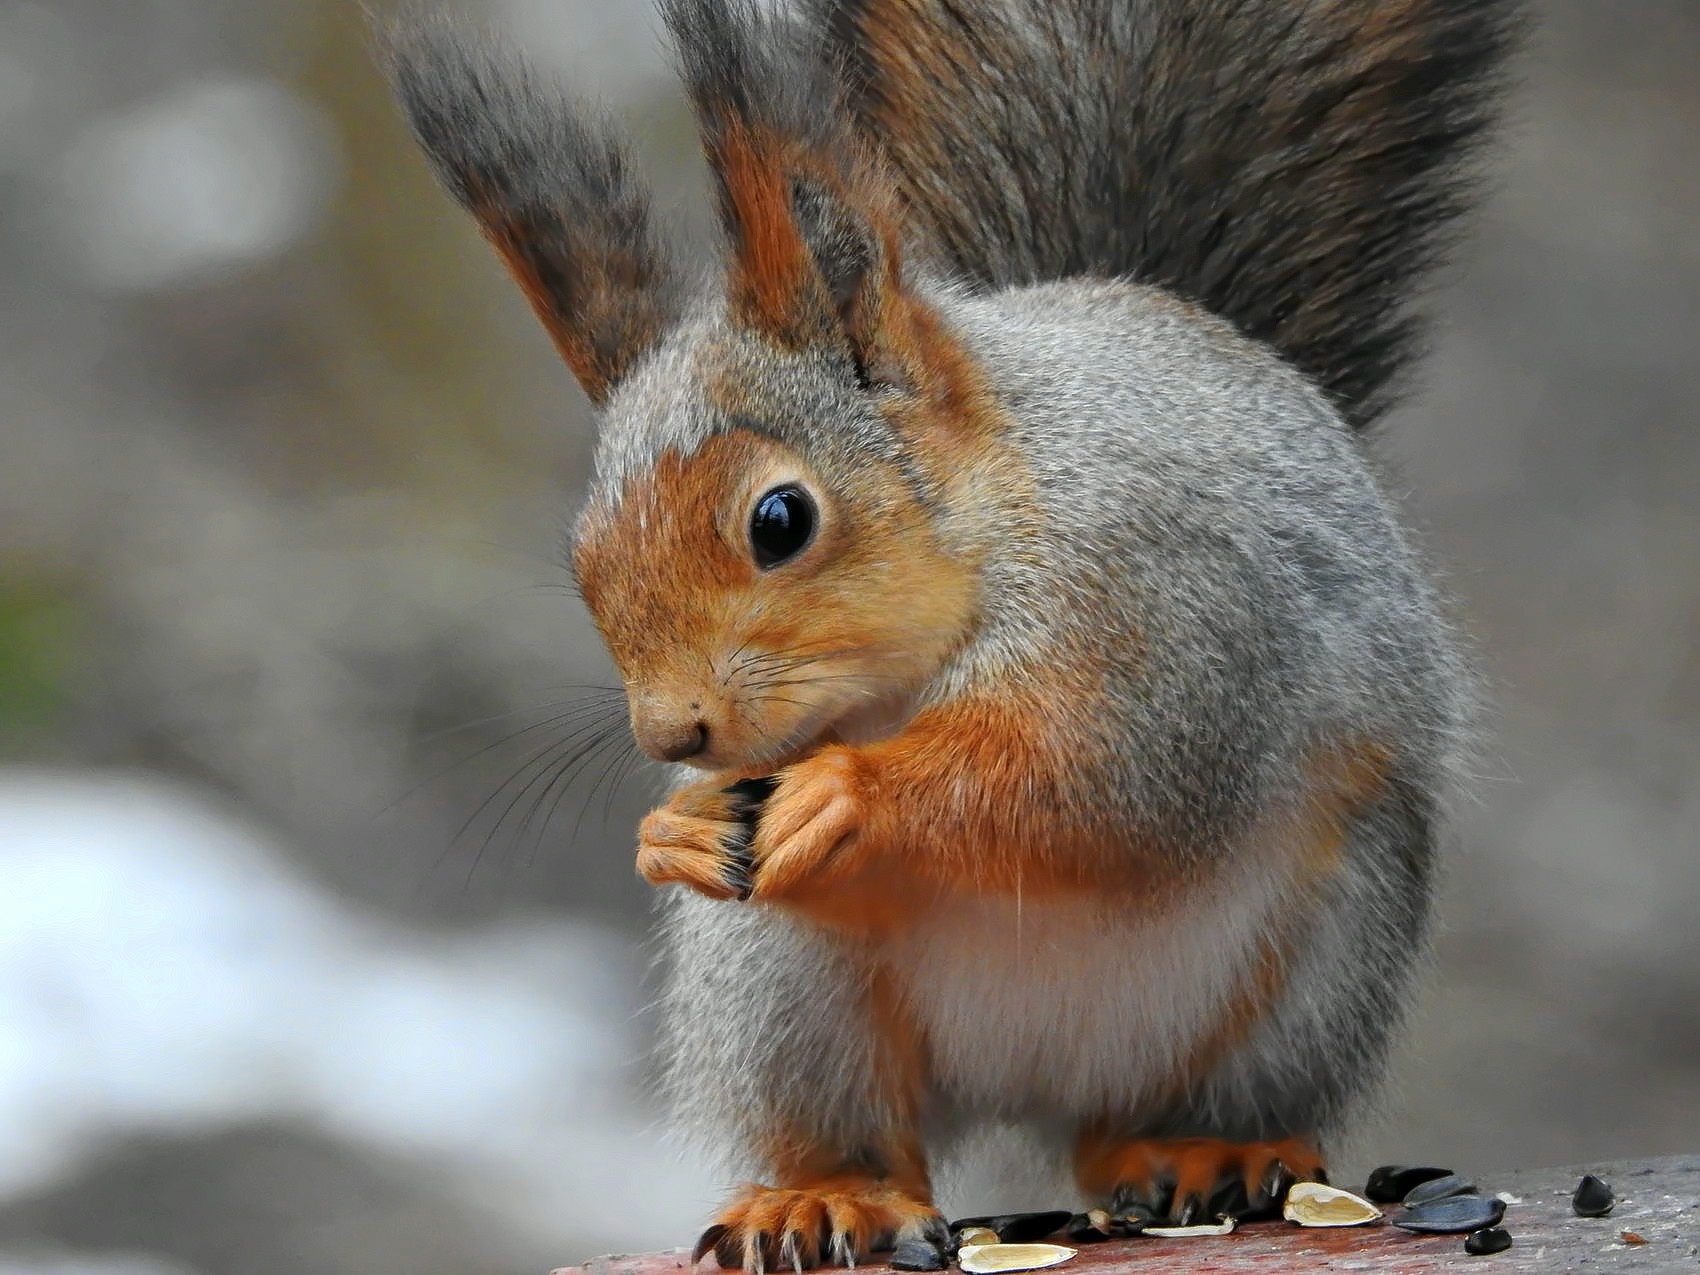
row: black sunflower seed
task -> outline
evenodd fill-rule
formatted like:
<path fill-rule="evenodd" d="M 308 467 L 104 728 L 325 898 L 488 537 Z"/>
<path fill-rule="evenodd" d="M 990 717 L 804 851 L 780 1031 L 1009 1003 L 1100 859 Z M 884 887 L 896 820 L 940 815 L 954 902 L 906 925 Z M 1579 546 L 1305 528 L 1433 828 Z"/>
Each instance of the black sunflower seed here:
<path fill-rule="evenodd" d="M 1474 1194 L 1478 1189 L 1475 1183 L 1460 1175 L 1455 1174 L 1429 1180 L 1414 1187 L 1402 1199 L 1406 1207 L 1414 1207 L 1437 1200 L 1454 1196 Z"/>
<path fill-rule="evenodd" d="M 908 1271 L 935 1271 L 944 1270 L 948 1264 L 945 1253 L 936 1245 L 926 1239 L 907 1239 L 896 1245 L 889 1258 L 889 1264 L 893 1269 Z"/>
<path fill-rule="evenodd" d="M 1110 1228 L 1114 1221 L 1104 1214 L 1101 1226 L 1089 1213 L 1073 1214 L 1064 1229 L 1064 1234 L 1071 1242 L 1087 1244 L 1101 1242 L 1111 1238 Z"/>
<path fill-rule="evenodd" d="M 1501 1199 L 1466 1195 L 1455 1195 L 1418 1205 L 1391 1219 L 1393 1225 L 1413 1232 L 1424 1233 L 1466 1233 L 1497 1226 L 1503 1218 L 1506 1205 Z"/>
<path fill-rule="evenodd" d="M 1452 1170 L 1434 1167 L 1417 1167 L 1390 1165 L 1376 1168 L 1369 1176 L 1364 1192 L 1365 1198 L 1377 1204 L 1400 1203 L 1415 1188 L 1426 1182 L 1452 1176 Z"/>
<path fill-rule="evenodd" d="M 1572 1206 L 1575 1213 L 1583 1217 L 1600 1217 L 1609 1214 L 1615 1206 L 1615 1197 L 1610 1186 L 1595 1175 L 1589 1174 L 1582 1178 L 1572 1197 Z"/>
<path fill-rule="evenodd" d="M 739 780 L 722 791 L 734 798 L 737 813 L 740 817 L 753 818 L 759 813 L 761 807 L 772 794 L 777 785 L 777 777 L 768 776 Z"/>
<path fill-rule="evenodd" d="M 1507 1251 L 1513 1244 L 1512 1236 L 1504 1229 L 1495 1227 L 1476 1231 L 1468 1235 L 1464 1244 L 1465 1252 L 1472 1255 L 1489 1255 Z"/>
<path fill-rule="evenodd" d="M 1067 1209 L 1019 1214 L 973 1217 L 954 1220 L 949 1227 L 954 1234 L 968 1227 L 984 1227 L 995 1231 L 1001 1243 L 1028 1243 L 1044 1239 L 1070 1223 L 1074 1217 Z"/>

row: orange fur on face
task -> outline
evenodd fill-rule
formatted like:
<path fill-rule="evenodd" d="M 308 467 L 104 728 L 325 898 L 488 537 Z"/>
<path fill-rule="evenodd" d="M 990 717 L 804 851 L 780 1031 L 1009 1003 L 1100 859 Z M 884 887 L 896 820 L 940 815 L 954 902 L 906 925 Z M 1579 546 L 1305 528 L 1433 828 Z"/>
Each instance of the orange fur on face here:
<path fill-rule="evenodd" d="M 907 705 L 972 629 L 976 598 L 973 565 L 954 558 L 939 544 L 929 520 L 898 474 L 878 464 L 836 477 L 836 490 L 781 445 L 747 430 L 712 437 L 688 458 L 667 452 L 650 473 L 627 484 L 618 505 L 594 512 L 583 526 L 574 561 L 584 595 L 626 682 L 640 740 L 647 720 L 695 715 L 708 729 L 708 748 L 690 763 L 716 771 L 762 771 L 832 734 L 903 717 Z M 748 548 L 747 522 L 755 500 L 777 482 L 800 481 L 817 500 L 819 523 L 814 541 L 796 558 L 768 572 L 756 568 Z"/>

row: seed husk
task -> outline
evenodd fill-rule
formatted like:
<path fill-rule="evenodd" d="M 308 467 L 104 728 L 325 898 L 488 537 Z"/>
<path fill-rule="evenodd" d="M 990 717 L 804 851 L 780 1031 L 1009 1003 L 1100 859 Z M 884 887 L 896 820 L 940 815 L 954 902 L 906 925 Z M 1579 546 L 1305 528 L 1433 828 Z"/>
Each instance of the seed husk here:
<path fill-rule="evenodd" d="M 971 1228 L 985 1228 L 995 1233 L 996 1242 L 1008 1244 L 1026 1243 L 1045 1239 L 1070 1223 L 1074 1215 L 1066 1209 L 1015 1214 L 979 1216 L 961 1219 L 950 1223 L 952 1231 L 961 1231 Z"/>
<path fill-rule="evenodd" d="M 907 1271 L 939 1271 L 947 1268 L 948 1262 L 945 1254 L 936 1244 L 924 1239 L 907 1239 L 896 1245 L 889 1258 L 889 1264 L 893 1269 Z"/>
<path fill-rule="evenodd" d="M 1428 1181 L 1453 1176 L 1453 1170 L 1435 1167 L 1387 1165 L 1376 1168 L 1370 1173 L 1363 1195 L 1369 1200 L 1378 1204 L 1401 1203 L 1413 1189 Z"/>
<path fill-rule="evenodd" d="M 1639 1233 L 1628 1230 L 1624 1230 L 1620 1232 L 1620 1240 L 1627 1245 L 1637 1246 L 1644 1245 L 1648 1243 L 1647 1239 Z"/>
<path fill-rule="evenodd" d="M 1126 1238 L 1142 1233 L 1148 1223 L 1139 1217 L 1117 1218 L 1104 1209 L 1094 1209 L 1085 1213 L 1073 1215 L 1064 1230 L 1065 1236 L 1075 1243 L 1096 1243 L 1116 1238 Z"/>
<path fill-rule="evenodd" d="M 1599 1217 L 1608 1215 L 1616 1205 L 1615 1197 L 1610 1186 L 1595 1175 L 1589 1174 L 1582 1178 L 1572 1198 L 1573 1211 L 1580 1217 Z"/>
<path fill-rule="evenodd" d="M 1503 1252 L 1512 1247 L 1513 1241 L 1512 1236 L 1505 1229 L 1496 1227 L 1478 1230 L 1468 1235 L 1464 1244 L 1465 1252 L 1472 1255 L 1489 1255 Z"/>
<path fill-rule="evenodd" d="M 1221 1218 L 1217 1224 L 1178 1226 L 1149 1226 L 1144 1229 L 1143 1235 L 1162 1238 L 1186 1238 L 1224 1236 L 1232 1233 L 1236 1226 L 1235 1219 L 1230 1216 Z"/>
<path fill-rule="evenodd" d="M 1057 1245 L 1038 1243 L 1004 1244 L 966 1245 L 959 1250 L 958 1261 L 961 1270 L 972 1275 L 997 1275 L 1001 1272 L 1036 1270 L 1058 1265 L 1073 1258 L 1079 1250 Z"/>
<path fill-rule="evenodd" d="M 1343 1227 L 1364 1225 L 1377 1221 L 1383 1216 L 1382 1211 L 1369 1201 L 1346 1191 L 1316 1182 L 1299 1182 L 1289 1189 L 1282 1215 L 1289 1221 L 1308 1227 Z"/>
<path fill-rule="evenodd" d="M 1452 1196 L 1475 1194 L 1479 1188 L 1474 1182 L 1461 1175 L 1453 1174 L 1440 1178 L 1432 1179 L 1419 1184 L 1409 1191 L 1403 1199 L 1404 1205 L 1409 1208 Z"/>
<path fill-rule="evenodd" d="M 954 1234 L 959 1247 L 968 1246 L 988 1245 L 1000 1242 L 997 1233 L 989 1227 L 981 1225 L 967 1225 Z"/>
<path fill-rule="evenodd" d="M 1391 1219 L 1393 1225 L 1417 1233 L 1465 1233 L 1498 1226 L 1504 1215 L 1505 1203 L 1497 1199 L 1468 1195 L 1456 1195 L 1420 1204 Z"/>

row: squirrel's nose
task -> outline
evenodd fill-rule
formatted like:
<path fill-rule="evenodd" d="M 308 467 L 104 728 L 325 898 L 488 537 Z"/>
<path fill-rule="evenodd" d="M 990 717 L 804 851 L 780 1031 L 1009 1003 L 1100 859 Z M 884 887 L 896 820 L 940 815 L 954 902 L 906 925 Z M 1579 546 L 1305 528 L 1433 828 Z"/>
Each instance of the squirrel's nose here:
<path fill-rule="evenodd" d="M 707 744 L 708 728 L 701 720 L 647 721 L 637 732 L 639 743 L 646 753 L 658 760 L 673 762 L 683 761 L 703 751 Z"/>

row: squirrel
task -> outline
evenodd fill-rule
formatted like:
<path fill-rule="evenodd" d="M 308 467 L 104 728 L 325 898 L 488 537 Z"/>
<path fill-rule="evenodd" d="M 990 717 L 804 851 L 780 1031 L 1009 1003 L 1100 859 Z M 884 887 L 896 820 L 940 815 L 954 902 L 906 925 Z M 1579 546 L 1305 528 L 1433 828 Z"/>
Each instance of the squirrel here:
<path fill-rule="evenodd" d="M 679 781 L 638 830 L 637 870 L 665 893 L 667 1087 L 687 1123 L 749 1175 L 696 1248 L 745 1271 L 853 1263 L 903 1243 L 946 1244 L 932 1170 L 988 1121 L 1028 1126 L 1071 1167 L 1084 1198 L 1126 1217 L 1195 1220 L 1229 1198 L 1265 1210 L 1296 1180 L 1323 1178 L 1328 1150 L 1383 1068 L 1428 951 L 1437 872 L 1465 783 L 1476 696 L 1470 662 L 1371 456 L 1365 434 L 1397 402 L 1423 329 L 1412 299 L 1468 211 L 1522 17 L 1515 0 L 901 0 L 660 0 L 711 173 L 725 253 L 702 278 L 673 264 L 618 129 L 543 83 L 511 52 L 436 15 L 403 20 L 388 33 L 387 62 L 417 141 L 514 276 L 600 416 L 594 472 L 572 539 L 571 569 L 624 682 L 635 739 Z"/>

